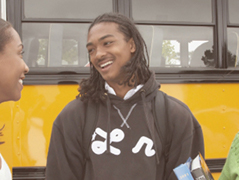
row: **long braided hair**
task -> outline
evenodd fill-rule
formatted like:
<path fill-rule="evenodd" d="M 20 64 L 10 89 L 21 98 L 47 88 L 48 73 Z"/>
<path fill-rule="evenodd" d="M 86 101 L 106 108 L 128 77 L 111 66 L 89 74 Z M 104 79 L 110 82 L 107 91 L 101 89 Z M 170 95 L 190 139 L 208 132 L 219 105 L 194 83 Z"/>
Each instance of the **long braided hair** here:
<path fill-rule="evenodd" d="M 93 21 L 88 30 L 88 33 L 94 25 L 104 22 L 114 23 L 118 24 L 118 30 L 124 34 L 126 42 L 133 38 L 136 47 L 136 51 L 132 57 L 121 70 L 125 77 L 122 83 L 129 86 L 135 87 L 139 84 L 144 84 L 149 78 L 151 74 L 148 62 L 149 58 L 147 48 L 145 43 L 141 35 L 138 30 L 134 24 L 130 19 L 123 15 L 116 13 L 106 13 L 99 16 Z M 91 100 L 97 102 L 104 99 L 104 94 L 106 91 L 104 87 L 105 81 L 100 74 L 90 62 L 90 77 L 87 79 L 82 79 L 80 83 L 79 92 L 80 92 L 78 96 L 82 101 L 86 101 Z"/>

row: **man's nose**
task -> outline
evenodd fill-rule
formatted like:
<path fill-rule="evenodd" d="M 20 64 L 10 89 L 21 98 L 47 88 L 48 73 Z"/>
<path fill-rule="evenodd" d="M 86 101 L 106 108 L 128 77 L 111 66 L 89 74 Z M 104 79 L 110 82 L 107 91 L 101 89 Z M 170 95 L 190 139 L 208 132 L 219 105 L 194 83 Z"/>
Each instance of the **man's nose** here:
<path fill-rule="evenodd" d="M 96 53 L 95 57 L 96 59 L 100 59 L 106 55 L 106 51 L 104 50 L 105 49 L 100 47 L 96 49 Z"/>

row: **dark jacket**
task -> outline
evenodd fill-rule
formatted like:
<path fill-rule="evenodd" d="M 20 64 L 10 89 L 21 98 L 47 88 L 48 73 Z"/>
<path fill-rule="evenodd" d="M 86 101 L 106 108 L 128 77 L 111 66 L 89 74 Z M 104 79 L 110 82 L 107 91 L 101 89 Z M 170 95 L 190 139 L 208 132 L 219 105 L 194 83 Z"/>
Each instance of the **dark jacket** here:
<path fill-rule="evenodd" d="M 85 124 L 86 117 L 87 103 L 83 103 L 80 99 L 75 99 L 66 106 L 58 116 L 53 125 L 53 126 L 47 161 L 46 180 L 149 180 L 172 180 L 177 179 L 173 171 L 174 168 L 180 164 L 185 162 L 190 157 L 194 158 L 200 151 L 204 156 L 204 147 L 202 131 L 199 124 L 185 104 L 175 98 L 168 96 L 169 127 L 170 139 L 169 149 L 165 153 L 163 148 L 162 141 L 158 136 L 158 132 L 154 124 L 155 117 L 152 112 L 152 101 L 156 96 L 159 86 L 152 75 L 143 87 L 128 100 L 123 100 L 116 96 L 109 94 L 106 97 L 106 101 L 100 103 L 96 126 L 92 123 L 95 130 L 92 136 L 90 146 L 88 150 L 87 157 L 84 154 L 84 135 L 83 131 Z M 96 113 L 93 109 L 92 113 Z"/>

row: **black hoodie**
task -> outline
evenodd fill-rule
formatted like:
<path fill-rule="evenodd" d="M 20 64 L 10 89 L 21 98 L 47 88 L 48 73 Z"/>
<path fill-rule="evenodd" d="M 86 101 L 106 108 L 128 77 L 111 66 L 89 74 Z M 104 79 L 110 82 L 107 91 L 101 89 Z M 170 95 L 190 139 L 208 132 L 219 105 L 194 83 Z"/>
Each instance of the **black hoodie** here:
<path fill-rule="evenodd" d="M 129 99 L 124 100 L 114 95 L 108 94 L 105 102 L 101 102 L 99 108 L 99 114 L 94 133 L 93 132 L 88 154 L 89 157 L 85 161 L 83 142 L 84 135 L 83 130 L 85 120 L 87 104 L 78 99 L 74 100 L 67 105 L 58 116 L 53 125 L 53 126 L 47 161 L 46 180 L 148 180 L 170 180 L 177 179 L 173 172 L 173 168 L 186 161 L 190 157 L 194 158 L 200 151 L 204 156 L 204 147 L 202 131 L 199 124 L 185 104 L 175 98 L 168 96 L 168 102 L 169 122 L 171 130 L 171 137 L 168 153 L 168 158 L 166 158 L 162 148 L 162 142 L 159 137 L 154 122 L 154 117 L 152 111 L 152 101 L 156 95 L 159 87 L 156 82 L 153 75 L 152 75 L 145 85 Z"/>

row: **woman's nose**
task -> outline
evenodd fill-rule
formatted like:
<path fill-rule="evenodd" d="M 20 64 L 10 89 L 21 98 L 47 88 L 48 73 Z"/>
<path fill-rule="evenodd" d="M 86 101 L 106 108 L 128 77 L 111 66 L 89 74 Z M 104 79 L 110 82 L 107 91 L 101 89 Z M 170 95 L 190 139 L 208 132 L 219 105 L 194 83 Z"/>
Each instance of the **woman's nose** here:
<path fill-rule="evenodd" d="M 27 74 L 29 72 L 29 68 L 26 64 L 25 62 L 25 67 L 24 74 Z"/>

